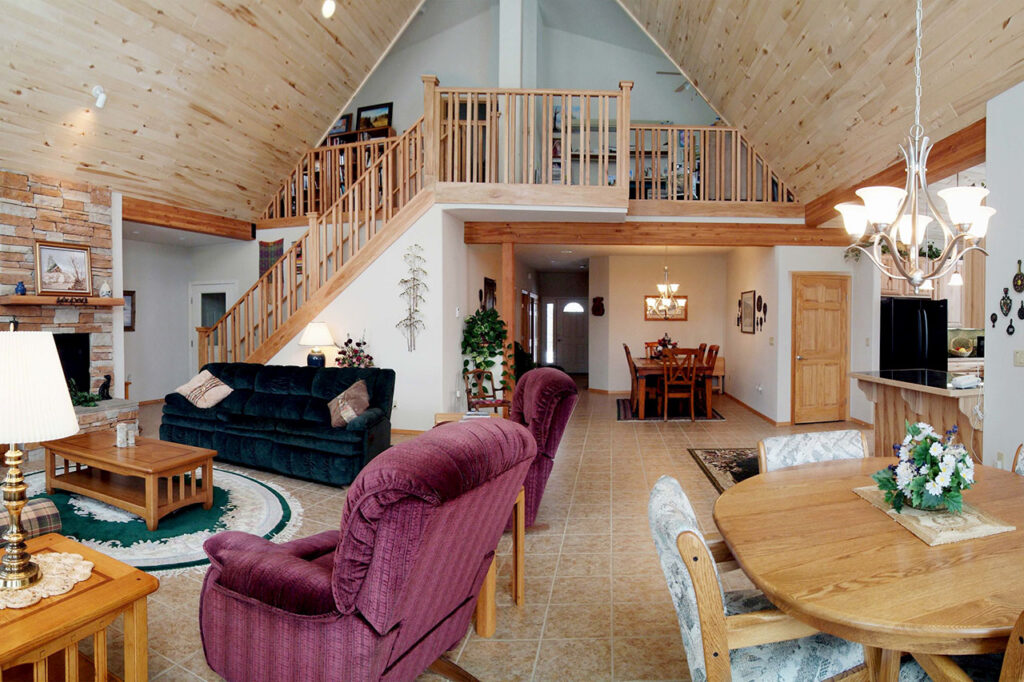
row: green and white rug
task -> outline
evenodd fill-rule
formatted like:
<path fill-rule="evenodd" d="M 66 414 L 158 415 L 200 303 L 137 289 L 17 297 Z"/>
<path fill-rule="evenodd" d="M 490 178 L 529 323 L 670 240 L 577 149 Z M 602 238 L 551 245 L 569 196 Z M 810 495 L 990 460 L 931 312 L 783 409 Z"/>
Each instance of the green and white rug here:
<path fill-rule="evenodd" d="M 204 541 L 216 533 L 228 530 L 240 530 L 280 542 L 293 538 L 301 524 L 302 506 L 293 496 L 278 487 L 235 472 L 214 467 L 214 501 L 211 509 L 205 510 L 198 504 L 186 507 L 160 519 L 158 529 L 150 532 L 140 517 L 99 501 L 59 491 L 45 496 L 45 474 L 41 471 L 26 475 L 29 497 L 46 496 L 54 501 L 61 513 L 62 533 L 123 562 L 152 573 L 169 574 L 207 565 L 208 561 L 202 547 Z"/>

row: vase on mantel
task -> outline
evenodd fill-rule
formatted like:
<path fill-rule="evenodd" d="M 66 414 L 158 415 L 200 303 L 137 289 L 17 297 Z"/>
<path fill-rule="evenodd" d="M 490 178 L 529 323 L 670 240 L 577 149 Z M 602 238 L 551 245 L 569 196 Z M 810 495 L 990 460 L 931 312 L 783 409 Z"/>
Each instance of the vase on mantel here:
<path fill-rule="evenodd" d="M 27 294 L 27 290 L 23 281 L 18 281 L 15 286 L 14 291 L 16 295 L 22 296 Z"/>

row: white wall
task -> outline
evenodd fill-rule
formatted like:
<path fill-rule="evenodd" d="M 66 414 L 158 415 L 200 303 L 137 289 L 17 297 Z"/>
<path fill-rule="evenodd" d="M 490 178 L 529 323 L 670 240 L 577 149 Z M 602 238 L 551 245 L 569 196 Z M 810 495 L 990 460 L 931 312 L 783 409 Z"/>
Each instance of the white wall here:
<path fill-rule="evenodd" d="M 391 419 L 394 428 L 422 430 L 432 427 L 434 414 L 447 409 L 450 403 L 451 380 L 444 377 L 447 362 L 438 360 L 446 357 L 443 306 L 446 298 L 443 277 L 446 262 L 443 258 L 443 232 L 452 237 L 457 229 L 452 225 L 443 230 L 442 210 L 435 206 L 424 215 L 315 318 L 327 323 L 336 341 L 341 342 L 347 333 L 358 337 L 365 329 L 366 350 L 374 356 L 376 366 L 393 369 L 396 373 L 395 402 Z M 425 327 L 417 336 L 416 351 L 408 352 L 405 335 L 395 325 L 405 314 L 405 303 L 399 296 L 399 281 L 408 271 L 402 258 L 407 248 L 414 243 L 423 247 L 428 290 L 421 308 Z M 305 365 L 309 348 L 297 344 L 298 335 L 266 364 Z M 333 356 L 328 353 L 328 363 L 333 363 Z"/>
<path fill-rule="evenodd" d="M 778 336 L 779 323 L 778 288 L 774 249 L 762 247 L 744 247 L 731 250 L 727 258 L 727 271 L 725 336 L 729 350 L 728 354 L 721 352 L 726 364 L 726 376 L 725 387 L 727 392 L 753 409 L 776 421 L 780 377 L 775 346 L 771 345 L 771 339 Z M 753 290 L 769 305 L 763 329 L 752 334 L 742 333 L 736 324 L 737 302 L 742 292 Z"/>
<path fill-rule="evenodd" d="M 161 399 L 189 378 L 189 321 L 188 288 L 191 270 L 191 249 L 126 239 L 123 243 L 123 287 L 136 292 L 136 331 L 124 332 L 125 371 L 131 378 L 130 396 L 139 401 Z"/>
<path fill-rule="evenodd" d="M 776 271 L 778 275 L 778 292 L 775 305 L 778 322 L 777 352 L 778 382 L 777 403 L 774 420 L 787 423 L 791 418 L 792 291 L 792 272 L 828 272 L 847 273 L 851 275 L 850 328 L 850 371 L 877 369 L 880 316 L 880 274 L 866 258 L 861 258 L 860 262 L 843 260 L 843 247 L 775 247 Z M 856 386 L 856 381 L 850 380 L 849 415 L 869 423 L 873 423 L 873 406 Z"/>
<path fill-rule="evenodd" d="M 463 376 L 463 357 L 461 353 L 461 343 L 465 316 L 475 310 L 476 306 L 467 306 L 466 295 L 468 280 L 467 268 L 457 266 L 468 261 L 468 248 L 464 241 L 464 222 L 445 213 L 442 218 L 443 265 L 437 264 L 442 269 L 443 295 L 441 310 L 442 320 L 442 411 L 464 411 L 466 407 Z"/>
<path fill-rule="evenodd" d="M 192 282 L 211 282 L 232 281 L 236 282 L 239 296 L 255 283 L 259 276 L 259 241 L 271 242 L 284 238 L 284 249 L 290 248 L 291 244 L 308 230 L 308 226 L 256 230 L 257 240 L 243 241 L 234 240 L 227 243 L 190 248 L 191 256 Z M 228 305 L 234 304 L 232 300 Z"/>
<path fill-rule="evenodd" d="M 495 87 L 498 76 L 498 0 L 479 0 L 477 11 L 468 17 L 461 15 L 467 5 L 439 0 L 427 0 L 420 14 L 413 19 L 393 48 L 356 93 L 345 111 L 354 115 L 358 107 L 393 101 L 393 127 L 399 132 L 406 129 L 423 114 L 423 89 L 421 74 L 437 75 L 442 86 L 469 87 Z"/>
<path fill-rule="evenodd" d="M 659 339 L 666 333 L 682 347 L 695 347 L 702 342 L 721 345 L 723 357 L 729 353 L 724 336 L 724 325 L 727 318 L 725 255 L 703 254 L 692 256 L 671 256 L 666 259 L 660 256 L 608 256 L 608 294 L 605 298 L 607 333 L 607 351 L 603 358 L 590 355 L 590 386 L 599 390 L 628 391 L 630 387 L 629 374 L 621 344 L 626 342 L 635 356 L 643 355 L 643 342 Z M 662 279 L 663 267 L 668 263 L 671 282 L 680 283 L 679 294 L 688 296 L 688 322 L 644 321 L 643 297 L 656 293 L 656 283 Z M 592 348 L 600 346 L 601 340 L 594 337 L 604 333 L 603 325 L 598 323 L 591 326 L 590 344 Z M 601 288 L 592 274 L 591 295 L 603 295 L 594 291 Z M 599 368 L 601 364 L 608 365 L 608 376 L 603 383 Z M 599 259 L 591 259 L 591 268 Z"/>
<path fill-rule="evenodd" d="M 619 354 L 618 362 L 625 363 L 625 358 L 619 341 L 613 349 L 610 337 L 610 318 L 608 312 L 608 301 L 610 294 L 610 256 L 600 256 L 589 258 L 589 284 L 588 297 L 592 302 L 595 297 L 603 297 L 605 305 L 605 314 L 601 316 L 590 315 L 588 330 L 588 351 L 589 387 L 604 390 L 610 385 L 609 370 L 610 366 L 615 360 L 613 352 L 617 347 Z M 543 349 L 543 340 L 540 347 Z M 588 308 L 587 314 L 591 314 Z"/>
<path fill-rule="evenodd" d="M 998 309 L 998 302 L 1016 270 L 1016 262 L 1024 252 L 1024 195 L 1021 191 L 1021 182 L 1024 177 L 1024 131 L 1020 124 L 1024 117 L 1024 83 L 1017 85 L 989 101 L 987 107 L 986 176 L 990 193 L 986 202 L 998 211 L 992 218 L 986 239 L 989 256 L 986 265 L 986 318 Z M 995 330 L 987 323 L 985 363 L 984 412 L 984 463 L 993 465 L 1000 461 L 1007 468 L 1012 461 L 1014 451 L 1024 439 L 1024 433 L 1019 425 L 1021 403 L 1024 398 L 1024 368 L 1013 366 L 1013 352 L 1024 349 L 1024 324 L 1019 325 L 1014 336 L 1006 335 L 1007 319 L 1000 314 Z M 1015 309 L 1021 297 L 1011 289 Z"/>

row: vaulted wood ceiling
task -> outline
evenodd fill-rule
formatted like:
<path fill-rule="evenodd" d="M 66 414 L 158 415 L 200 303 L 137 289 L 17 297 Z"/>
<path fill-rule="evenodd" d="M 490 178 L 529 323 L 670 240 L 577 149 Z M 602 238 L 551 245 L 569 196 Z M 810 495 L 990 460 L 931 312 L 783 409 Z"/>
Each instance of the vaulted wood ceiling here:
<path fill-rule="evenodd" d="M 0 42 L 0 166 L 108 186 L 138 197 L 249 220 L 257 214 L 305 149 L 314 145 L 419 5 L 419 0 L 390 0 L 386 3 L 340 0 L 332 20 L 320 17 L 320 0 L 91 0 L 83 3 L 60 0 L 0 0 L 3 27 Z M 99 83 L 109 94 L 105 109 L 95 110 L 90 92 Z"/>
<path fill-rule="evenodd" d="M 914 1 L 908 0 L 618 0 L 665 51 L 727 122 L 740 128 L 805 202 L 839 186 L 849 185 L 897 161 L 899 145 L 913 120 Z M 922 123 L 931 139 L 938 140 L 984 117 L 986 101 L 1024 79 L 1024 4 L 1019 0 L 924 0 Z"/>

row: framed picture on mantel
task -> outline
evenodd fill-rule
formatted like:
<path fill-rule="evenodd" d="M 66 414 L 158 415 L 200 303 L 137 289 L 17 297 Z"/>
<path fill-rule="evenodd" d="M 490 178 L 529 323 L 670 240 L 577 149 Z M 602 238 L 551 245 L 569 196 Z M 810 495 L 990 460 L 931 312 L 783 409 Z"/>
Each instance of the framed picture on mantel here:
<path fill-rule="evenodd" d="M 36 294 L 41 295 L 62 296 L 72 294 L 80 296 L 91 296 L 93 292 L 92 283 L 90 248 L 85 246 L 43 241 L 35 241 L 35 274 Z"/>

